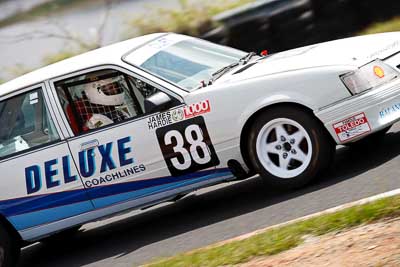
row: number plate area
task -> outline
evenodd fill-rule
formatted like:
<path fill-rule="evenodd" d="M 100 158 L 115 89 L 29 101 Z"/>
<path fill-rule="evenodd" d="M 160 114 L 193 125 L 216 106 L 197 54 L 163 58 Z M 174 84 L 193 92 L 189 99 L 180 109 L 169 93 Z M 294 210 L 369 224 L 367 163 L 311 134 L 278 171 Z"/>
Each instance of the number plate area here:
<path fill-rule="evenodd" d="M 157 138 L 165 161 L 172 176 L 178 176 L 194 172 L 200 170 L 205 169 L 219 165 L 220 162 L 216 154 L 214 147 L 212 143 L 203 117 L 197 117 L 156 129 Z"/>

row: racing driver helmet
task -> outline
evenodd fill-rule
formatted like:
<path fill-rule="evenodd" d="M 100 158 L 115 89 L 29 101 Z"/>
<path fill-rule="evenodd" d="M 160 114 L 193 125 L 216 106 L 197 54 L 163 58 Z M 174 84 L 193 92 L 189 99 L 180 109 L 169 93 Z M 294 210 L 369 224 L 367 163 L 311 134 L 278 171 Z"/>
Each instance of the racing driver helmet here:
<path fill-rule="evenodd" d="M 113 77 L 115 78 L 110 78 L 92 82 L 93 83 L 88 83 L 85 87 L 84 91 L 90 103 L 98 105 L 109 106 L 119 106 L 123 104 L 125 100 L 124 95 L 124 91 L 122 86 L 120 83 L 120 77 Z"/>

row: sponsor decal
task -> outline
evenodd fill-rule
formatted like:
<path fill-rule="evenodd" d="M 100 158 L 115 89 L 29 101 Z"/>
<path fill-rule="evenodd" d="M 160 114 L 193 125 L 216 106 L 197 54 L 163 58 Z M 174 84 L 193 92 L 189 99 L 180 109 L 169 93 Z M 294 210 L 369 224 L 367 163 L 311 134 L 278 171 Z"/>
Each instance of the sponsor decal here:
<path fill-rule="evenodd" d="M 33 105 L 38 103 L 39 101 L 39 99 L 38 92 L 33 92 L 35 93 L 31 93 L 29 98 L 30 100 L 30 105 Z"/>
<path fill-rule="evenodd" d="M 367 133 L 371 131 L 371 129 L 367 118 L 365 114 L 361 113 L 353 116 L 334 124 L 333 126 L 335 130 L 336 134 L 341 142 L 348 141 L 354 138 Z"/>
<path fill-rule="evenodd" d="M 211 108 L 209 100 L 205 100 L 200 102 L 192 104 L 191 104 L 183 108 L 184 112 L 185 119 L 191 118 L 199 115 L 207 113 L 211 111 Z"/>
<path fill-rule="evenodd" d="M 173 123 L 172 118 L 171 112 L 167 111 L 169 112 L 162 113 L 149 117 L 147 121 L 148 126 L 149 130 L 157 129 L 157 128 L 172 124 Z"/>
<path fill-rule="evenodd" d="M 99 177 L 88 179 L 90 180 L 85 180 L 84 183 L 88 189 L 94 186 L 103 185 L 114 181 L 122 178 L 132 176 L 138 173 L 143 172 L 147 169 L 146 168 L 144 164 L 139 164 L 141 165 L 136 165 L 132 167 L 119 171 L 108 174 Z"/>
<path fill-rule="evenodd" d="M 374 66 L 373 69 L 375 75 L 379 78 L 383 78 L 385 77 L 385 73 L 383 69 L 382 68 L 378 66 Z"/>
<path fill-rule="evenodd" d="M 176 122 L 180 121 L 184 119 L 184 113 L 182 109 L 176 109 L 178 110 L 173 110 L 171 114 L 172 115 L 172 119 L 175 123 Z"/>
<path fill-rule="evenodd" d="M 383 119 L 389 116 L 400 112 L 400 103 L 396 103 L 389 107 L 387 107 L 381 110 L 379 113 L 380 118 Z"/>
<path fill-rule="evenodd" d="M 165 48 L 170 46 L 177 42 L 178 41 L 172 38 L 168 38 L 169 36 L 165 37 L 163 37 L 156 40 L 148 44 L 148 47 L 150 47 L 158 50 L 165 49 Z"/>
<path fill-rule="evenodd" d="M 180 108 L 175 110 L 169 111 L 163 113 L 157 114 L 148 118 L 147 121 L 148 129 L 150 130 L 154 130 L 158 128 L 166 126 L 182 120 L 185 118 L 184 113 L 182 108 Z"/>
<path fill-rule="evenodd" d="M 100 185 L 145 171 L 146 167 L 142 164 L 136 164 L 135 159 L 131 156 L 132 148 L 130 144 L 132 139 L 128 136 L 117 141 L 99 145 L 96 147 L 80 151 L 76 157 L 80 175 L 86 187 L 90 187 Z M 72 172 L 71 167 L 72 161 L 69 155 L 46 161 L 38 165 L 33 165 L 25 168 L 25 178 L 27 194 L 29 195 L 38 192 L 44 188 L 50 189 L 58 187 L 63 184 L 67 184 L 78 181 L 79 174 Z M 113 156 L 113 150 L 117 150 L 117 157 Z M 96 158 L 100 160 L 100 165 L 96 164 Z M 92 177 L 97 173 L 102 175 L 99 177 Z"/>
<path fill-rule="evenodd" d="M 167 111 L 150 117 L 147 120 L 148 130 L 155 130 L 159 128 L 164 127 L 183 120 L 195 117 L 210 112 L 211 108 L 209 100 L 205 100 L 200 102 L 188 105 L 171 111 Z"/>

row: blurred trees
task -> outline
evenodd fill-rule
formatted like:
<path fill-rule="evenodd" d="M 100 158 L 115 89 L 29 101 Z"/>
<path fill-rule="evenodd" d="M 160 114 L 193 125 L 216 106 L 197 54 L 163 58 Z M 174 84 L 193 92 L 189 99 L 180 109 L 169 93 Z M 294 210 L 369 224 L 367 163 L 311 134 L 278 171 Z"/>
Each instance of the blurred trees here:
<path fill-rule="evenodd" d="M 154 8 L 147 13 L 140 15 L 137 17 L 128 21 L 128 30 L 126 34 L 127 37 L 133 37 L 150 33 L 159 32 L 173 32 L 185 34 L 193 36 L 199 36 L 214 28 L 216 25 L 216 21 L 212 20 L 214 16 L 224 11 L 241 6 L 254 1 L 255 0 L 205 0 L 201 1 L 185 0 L 179 0 L 178 8 L 172 8 L 168 9 L 164 8 Z"/>
<path fill-rule="evenodd" d="M 55 38 L 63 41 L 65 45 L 59 52 L 48 55 L 42 59 L 43 65 L 48 65 L 74 56 L 104 46 L 104 33 L 107 22 L 108 22 L 114 0 L 102 0 L 102 5 L 104 6 L 104 10 L 103 14 L 100 18 L 98 27 L 92 29 L 91 35 L 90 37 L 81 35 L 74 30 L 70 28 L 53 17 L 48 18 L 46 23 L 50 26 L 47 30 L 39 29 L 25 32 L 26 33 L 9 36 L 2 36 L 2 38 L 7 40 L 8 43 L 25 42 L 34 39 L 44 39 Z M 28 67 L 22 64 L 18 64 L 12 67 L 2 70 L 2 71 L 7 73 L 14 77 L 17 77 L 29 72 L 32 71 L 32 67 Z M 0 84 L 5 80 L 0 74 Z"/>

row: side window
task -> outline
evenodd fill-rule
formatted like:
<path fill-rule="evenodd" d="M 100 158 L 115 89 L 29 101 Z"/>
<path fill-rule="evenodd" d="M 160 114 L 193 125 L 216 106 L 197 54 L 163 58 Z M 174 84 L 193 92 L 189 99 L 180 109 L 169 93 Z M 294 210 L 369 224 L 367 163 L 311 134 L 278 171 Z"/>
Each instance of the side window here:
<path fill-rule="evenodd" d="M 55 85 L 60 101 L 74 134 L 78 134 L 103 127 L 114 123 L 118 123 L 145 114 L 144 103 L 146 98 L 160 91 L 139 79 L 134 78 L 115 70 L 103 70 L 101 71 L 93 72 L 58 82 Z"/>
<path fill-rule="evenodd" d="M 148 113 L 145 109 L 144 105 L 145 99 L 159 92 L 156 88 L 148 84 L 137 78 L 131 77 L 128 78 L 128 79 L 131 86 L 134 94 L 137 99 L 141 109 L 142 109 L 144 114 Z"/>
<path fill-rule="evenodd" d="M 59 138 L 49 114 L 40 89 L 36 89 L 27 93 L 23 94 L 1 101 L 0 104 L 0 126 L 0 158 L 1 158 L 32 148 L 58 140 Z"/>

